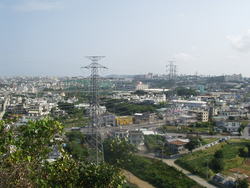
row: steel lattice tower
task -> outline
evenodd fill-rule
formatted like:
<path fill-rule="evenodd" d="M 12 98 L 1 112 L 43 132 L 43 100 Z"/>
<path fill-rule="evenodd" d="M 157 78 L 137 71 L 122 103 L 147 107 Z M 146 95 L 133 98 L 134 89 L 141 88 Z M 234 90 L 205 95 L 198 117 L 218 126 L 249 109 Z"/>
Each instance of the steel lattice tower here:
<path fill-rule="evenodd" d="M 176 61 L 172 60 L 168 62 L 170 63 L 167 65 L 166 66 L 167 75 L 169 80 L 175 80 L 177 75 L 177 66 L 173 63 Z"/>
<path fill-rule="evenodd" d="M 99 95 L 99 82 L 100 78 L 99 73 L 99 69 L 108 69 L 97 62 L 99 62 L 99 61 L 105 57 L 106 56 L 86 56 L 91 62 L 92 63 L 84 67 L 82 67 L 88 69 L 91 71 L 90 80 L 90 95 L 91 93 L 90 100 L 90 110 L 91 124 L 89 127 L 89 132 L 91 145 L 95 150 L 95 162 L 98 163 L 104 160 L 103 155 L 103 144 L 102 137 L 100 131 L 101 127 L 100 126 L 100 117 L 99 119 L 100 114 Z"/>

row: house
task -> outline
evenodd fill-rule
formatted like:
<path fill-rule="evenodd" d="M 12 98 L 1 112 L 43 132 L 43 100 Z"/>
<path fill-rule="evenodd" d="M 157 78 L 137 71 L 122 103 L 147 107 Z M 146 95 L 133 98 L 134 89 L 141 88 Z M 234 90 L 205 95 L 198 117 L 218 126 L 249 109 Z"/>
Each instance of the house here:
<path fill-rule="evenodd" d="M 129 140 L 128 139 L 129 134 L 128 130 L 124 129 L 118 129 L 120 130 L 115 130 L 111 132 L 111 135 L 116 138 L 123 139 Z"/>
<path fill-rule="evenodd" d="M 173 139 L 171 138 L 166 140 L 166 145 L 169 149 L 171 153 L 179 153 L 185 150 L 186 150 L 184 146 L 189 142 L 189 139 L 185 139 L 173 138 Z"/>
<path fill-rule="evenodd" d="M 116 124 L 117 126 L 124 125 L 129 125 L 133 124 L 133 116 L 117 116 L 116 119 Z"/>
<path fill-rule="evenodd" d="M 148 123 L 153 122 L 156 118 L 156 114 L 154 113 L 135 113 L 134 116 L 134 122 L 135 124 Z"/>
<path fill-rule="evenodd" d="M 58 116 L 57 117 L 65 115 L 67 113 L 65 111 L 60 109 L 57 107 L 55 107 L 55 108 L 51 110 L 51 114 L 54 116 Z"/>
<path fill-rule="evenodd" d="M 243 78 L 241 74 L 234 74 L 230 75 L 226 75 L 225 74 L 224 79 L 226 82 L 233 81 L 239 82 L 243 80 Z"/>
<path fill-rule="evenodd" d="M 12 105 L 8 106 L 6 111 L 9 113 L 14 114 L 26 114 L 27 113 L 25 107 L 25 105 L 23 104 L 14 104 L 16 105 Z"/>
<path fill-rule="evenodd" d="M 97 112 L 100 116 L 101 115 L 107 112 L 106 107 L 104 106 L 98 106 L 97 108 Z M 77 108 L 81 108 L 85 107 L 86 111 L 86 113 L 90 115 L 91 113 L 91 109 L 92 111 L 91 105 L 85 105 L 87 106 L 81 105 L 79 106 L 77 106 Z"/>
<path fill-rule="evenodd" d="M 130 130 L 129 133 L 128 139 L 130 143 L 136 146 L 140 146 L 144 145 L 144 136 L 142 131 L 140 130 Z"/>
<path fill-rule="evenodd" d="M 215 184 L 220 187 L 227 188 L 233 188 L 235 187 L 236 179 L 232 177 L 227 176 L 229 177 L 223 175 L 219 173 L 217 173 L 217 174 L 213 176 L 212 181 Z"/>
<path fill-rule="evenodd" d="M 105 113 L 101 115 L 100 118 L 100 125 L 103 126 L 116 126 L 116 119 L 115 115 L 114 115 L 110 113 Z"/>
<path fill-rule="evenodd" d="M 197 120 L 203 122 L 208 122 L 209 118 L 209 112 L 207 111 L 200 111 L 196 112 L 197 114 Z"/>
<path fill-rule="evenodd" d="M 119 130 L 114 130 L 111 132 L 111 136 L 115 138 L 123 139 L 127 140 L 130 144 L 132 144 L 137 147 L 143 146 L 144 144 L 144 136 L 143 131 L 139 130 L 130 130 L 130 131 L 126 129 L 117 129 Z"/>
<path fill-rule="evenodd" d="M 39 116 L 43 115 L 43 109 L 42 104 L 41 106 L 38 102 L 37 104 L 30 104 L 27 110 L 28 116 Z"/>
<path fill-rule="evenodd" d="M 238 131 L 241 125 L 240 121 L 236 121 L 232 120 L 233 121 L 229 120 L 225 120 L 227 121 L 217 121 L 216 124 L 216 129 L 220 131 L 220 130 L 223 131 L 228 132 L 232 134 L 238 134 Z"/>
<path fill-rule="evenodd" d="M 139 82 L 136 86 L 136 90 L 144 90 L 149 88 L 148 84 L 144 84 L 141 82 Z"/>
<path fill-rule="evenodd" d="M 178 125 L 188 125 L 193 124 L 197 122 L 197 117 L 194 115 L 190 115 L 182 114 L 178 117 L 179 121 Z"/>
<path fill-rule="evenodd" d="M 193 100 L 172 100 L 173 104 L 185 106 L 191 108 L 200 108 L 205 107 L 207 106 L 207 102 L 203 101 Z"/>
<path fill-rule="evenodd" d="M 208 122 L 209 118 L 209 112 L 208 111 L 200 110 L 193 110 L 188 112 L 193 113 L 196 115 L 197 119 L 197 121 L 204 122 Z"/>

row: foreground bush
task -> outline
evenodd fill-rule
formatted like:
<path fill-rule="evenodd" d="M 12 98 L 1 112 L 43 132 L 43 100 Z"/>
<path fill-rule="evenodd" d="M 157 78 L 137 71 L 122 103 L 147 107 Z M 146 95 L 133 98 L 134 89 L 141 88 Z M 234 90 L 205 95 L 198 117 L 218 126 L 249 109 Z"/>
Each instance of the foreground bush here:
<path fill-rule="evenodd" d="M 124 178 L 119 168 L 104 163 L 96 164 L 81 161 L 74 159 L 63 149 L 62 144 L 61 136 L 63 132 L 63 126 L 58 122 L 47 119 L 34 122 L 32 120 L 26 125 L 16 128 L 9 129 L 4 122 L 0 122 L 0 187 L 6 188 L 11 187 L 18 187 L 22 188 L 27 187 L 31 188 L 34 187 L 42 187 L 73 188 L 77 187 L 86 188 L 117 188 L 122 186 L 124 182 Z M 59 152 L 60 157 L 54 161 L 50 162 L 47 160 L 50 154 L 55 148 Z"/>

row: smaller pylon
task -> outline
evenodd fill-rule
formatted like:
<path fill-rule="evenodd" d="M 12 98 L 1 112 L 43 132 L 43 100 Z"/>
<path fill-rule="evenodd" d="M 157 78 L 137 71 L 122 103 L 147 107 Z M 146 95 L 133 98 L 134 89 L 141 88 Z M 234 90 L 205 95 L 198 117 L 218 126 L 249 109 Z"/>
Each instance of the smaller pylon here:
<path fill-rule="evenodd" d="M 175 80 L 177 76 L 177 67 L 174 63 L 175 61 L 174 60 L 170 60 L 168 65 L 166 65 L 167 79 L 170 80 Z"/>

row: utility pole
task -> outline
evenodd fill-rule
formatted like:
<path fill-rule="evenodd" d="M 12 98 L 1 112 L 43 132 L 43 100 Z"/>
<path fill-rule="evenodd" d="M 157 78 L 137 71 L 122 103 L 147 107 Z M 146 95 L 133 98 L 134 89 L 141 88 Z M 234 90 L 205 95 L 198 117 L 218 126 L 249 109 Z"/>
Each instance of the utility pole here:
<path fill-rule="evenodd" d="M 100 78 L 99 73 L 99 69 L 108 69 L 97 62 L 99 62 L 99 61 L 105 57 L 106 56 L 86 56 L 91 62 L 90 64 L 82 68 L 88 69 L 91 71 L 90 80 L 90 86 L 89 90 L 90 94 L 90 112 L 91 124 L 89 127 L 90 131 L 89 132 L 90 140 L 92 148 L 95 149 L 95 155 L 94 159 L 96 163 L 97 164 L 104 160 L 103 149 L 103 142 L 100 130 L 101 129 L 100 120 L 100 115 L 99 94 L 99 82 Z"/>
<path fill-rule="evenodd" d="M 164 144 L 164 140 L 162 143 L 161 155 L 161 159 L 163 162 L 163 154 Z"/>
<path fill-rule="evenodd" d="M 208 168 L 209 170 L 208 165 L 208 158 L 206 161 L 207 167 L 207 171 L 206 176 L 208 181 Z"/>

